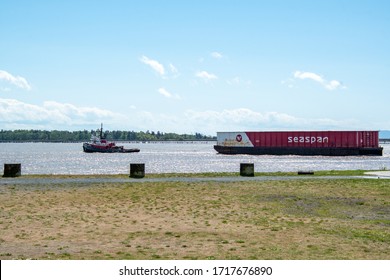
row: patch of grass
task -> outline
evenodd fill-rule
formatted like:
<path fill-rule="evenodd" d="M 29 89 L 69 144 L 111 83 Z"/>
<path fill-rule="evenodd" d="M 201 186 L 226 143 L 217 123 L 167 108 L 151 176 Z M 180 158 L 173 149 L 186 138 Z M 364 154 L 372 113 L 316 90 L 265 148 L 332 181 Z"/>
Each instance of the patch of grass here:
<path fill-rule="evenodd" d="M 95 183 L 91 184 L 57 183 L 42 190 L 40 186 L 34 185 L 14 189 L 4 188 L 0 197 L 2 223 L 0 223 L 2 258 L 7 260 L 22 257 L 32 259 L 256 259 L 387 259 L 390 248 L 390 182 L 386 180 L 354 179 L 311 179 L 305 176 L 305 180 L 256 181 L 240 182 L 189 182 Z"/>
<path fill-rule="evenodd" d="M 231 177 L 240 176 L 239 172 L 204 172 L 200 173 L 160 173 L 156 174 L 154 173 L 150 173 L 146 174 L 146 178 L 175 178 L 179 177 L 190 178 L 196 177 L 199 178 L 206 177 L 204 178 L 223 177 Z M 43 178 L 62 179 L 89 178 L 93 179 L 106 178 L 129 178 L 129 174 L 122 174 L 102 175 L 98 174 L 84 175 L 66 175 L 44 174 L 32 174 L 28 175 L 23 175 L 23 177 L 18 177 L 14 179 L 18 181 L 18 178 Z M 314 176 L 363 176 L 367 172 L 378 171 L 382 170 L 332 170 L 318 171 L 314 170 Z M 255 176 L 299 176 L 297 172 L 284 172 L 280 171 L 276 172 L 255 172 Z"/>

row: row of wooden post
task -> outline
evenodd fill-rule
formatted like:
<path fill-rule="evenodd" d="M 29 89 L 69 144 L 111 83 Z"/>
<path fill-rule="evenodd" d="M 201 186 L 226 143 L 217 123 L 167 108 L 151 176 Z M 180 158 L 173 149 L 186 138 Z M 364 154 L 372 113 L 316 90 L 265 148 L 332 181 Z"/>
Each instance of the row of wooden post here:
<path fill-rule="evenodd" d="M 22 164 L 19 163 L 15 164 L 4 164 L 4 173 L 3 177 L 16 177 L 21 176 L 21 165 Z M 130 165 L 130 176 L 128 177 L 135 178 L 143 178 L 145 175 L 145 164 L 141 163 L 133 163 L 131 164 Z M 241 163 L 240 166 L 240 175 L 249 177 L 254 176 L 254 164 L 252 163 Z"/>

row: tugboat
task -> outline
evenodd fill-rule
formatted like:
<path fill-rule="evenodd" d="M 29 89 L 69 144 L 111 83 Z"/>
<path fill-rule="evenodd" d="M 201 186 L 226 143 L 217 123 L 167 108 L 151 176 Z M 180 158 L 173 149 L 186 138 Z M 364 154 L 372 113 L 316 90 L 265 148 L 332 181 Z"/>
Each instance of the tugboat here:
<path fill-rule="evenodd" d="M 83 151 L 87 153 L 92 153 L 96 152 L 101 153 L 129 153 L 138 152 L 141 150 L 136 148 L 129 149 L 125 148 L 122 146 L 118 146 L 113 142 L 108 142 L 103 135 L 103 124 L 101 124 L 100 135 L 99 137 L 95 135 L 92 135 L 91 138 L 90 143 L 83 143 Z"/>

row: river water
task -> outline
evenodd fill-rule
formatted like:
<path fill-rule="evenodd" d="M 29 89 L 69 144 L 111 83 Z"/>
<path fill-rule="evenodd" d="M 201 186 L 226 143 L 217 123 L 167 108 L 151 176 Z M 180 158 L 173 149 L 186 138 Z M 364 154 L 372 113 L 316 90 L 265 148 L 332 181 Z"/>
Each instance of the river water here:
<path fill-rule="evenodd" d="M 119 145 L 123 145 L 127 148 L 140 148 L 140 153 L 116 153 L 112 154 L 92 153 L 84 153 L 82 149 L 82 143 L 0 143 L 0 167 L 5 163 L 22 163 L 22 174 L 129 174 L 130 168 L 130 163 L 145 163 L 145 173 L 189 173 L 212 172 L 239 172 L 240 163 L 254 163 L 256 172 L 267 172 L 309 170 L 349 170 L 353 169 L 376 170 L 390 170 L 390 144 L 381 144 L 384 148 L 384 156 L 338 157 L 310 156 L 277 156 L 263 155 L 259 156 L 243 155 L 227 155 L 217 154 L 213 148 L 214 142 L 161 142 L 157 143 L 116 143 Z"/>

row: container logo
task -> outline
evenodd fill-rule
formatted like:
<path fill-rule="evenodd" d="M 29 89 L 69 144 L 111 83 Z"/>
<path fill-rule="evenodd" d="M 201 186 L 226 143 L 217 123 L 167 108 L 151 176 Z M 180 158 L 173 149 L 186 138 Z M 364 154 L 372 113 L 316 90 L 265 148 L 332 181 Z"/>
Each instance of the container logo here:
<path fill-rule="evenodd" d="M 308 136 L 304 137 L 305 136 L 298 136 L 294 137 L 290 136 L 288 138 L 288 143 L 311 143 L 309 144 L 318 143 L 328 143 L 329 139 L 328 137 L 324 137 L 318 136 L 319 137 L 310 136 L 312 137 Z"/>
<path fill-rule="evenodd" d="M 241 142 L 242 140 L 242 136 L 243 135 L 239 134 L 236 136 L 236 140 L 237 142 Z"/>

